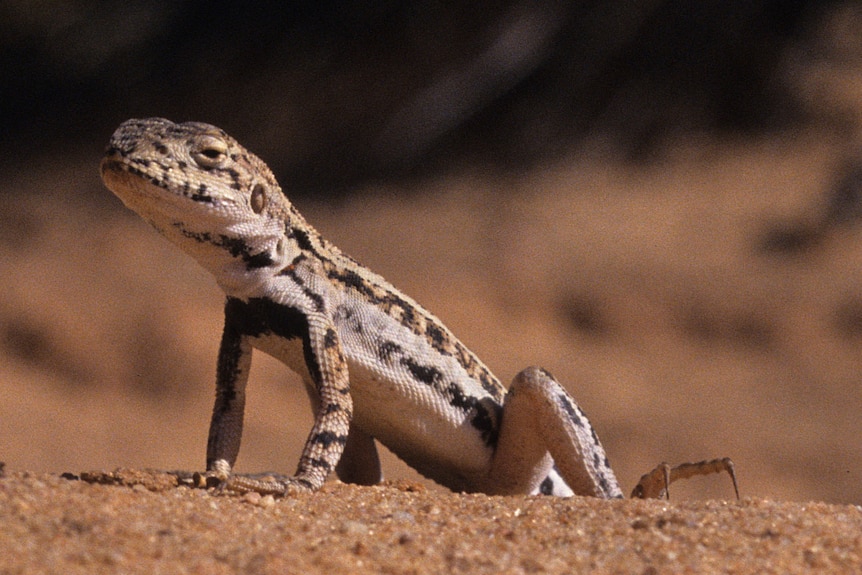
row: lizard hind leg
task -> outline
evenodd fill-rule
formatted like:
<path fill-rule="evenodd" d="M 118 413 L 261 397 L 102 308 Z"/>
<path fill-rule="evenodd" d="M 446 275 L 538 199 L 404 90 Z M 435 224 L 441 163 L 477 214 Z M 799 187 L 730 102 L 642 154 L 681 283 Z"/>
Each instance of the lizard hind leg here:
<path fill-rule="evenodd" d="M 514 379 L 505 399 L 499 437 L 491 468 L 489 491 L 496 493 L 531 493 L 541 491 L 545 482 L 554 480 L 557 471 L 574 494 L 607 498 L 620 498 L 622 493 L 596 434 L 586 416 L 573 399 L 548 371 L 531 366 L 519 373 Z"/>

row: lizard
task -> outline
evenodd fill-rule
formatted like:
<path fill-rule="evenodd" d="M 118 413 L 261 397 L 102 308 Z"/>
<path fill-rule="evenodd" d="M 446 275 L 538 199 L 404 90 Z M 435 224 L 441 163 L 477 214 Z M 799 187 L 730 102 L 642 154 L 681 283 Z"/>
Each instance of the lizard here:
<path fill-rule="evenodd" d="M 126 120 L 113 133 L 99 168 L 104 183 L 123 203 L 208 270 L 225 293 L 224 322 L 216 368 L 216 394 L 207 443 L 205 471 L 194 476 L 198 486 L 282 496 L 318 490 L 333 471 L 342 481 L 364 485 L 380 483 L 382 474 L 375 441 L 379 441 L 420 474 L 454 491 L 494 494 L 539 494 L 617 498 L 624 496 L 595 430 L 568 391 L 545 369 L 530 366 L 516 375 L 508 389 L 441 321 L 408 296 L 340 250 L 314 229 L 290 202 L 267 165 L 220 128 L 200 122 L 176 123 L 160 118 Z M 272 355 L 302 377 L 315 416 L 294 476 L 253 476 L 233 473 L 240 448 L 247 383 L 254 349 Z M 655 497 L 666 495 L 669 484 L 680 477 L 726 470 L 737 484 L 729 458 L 673 467 L 663 464 L 641 479 L 632 496 Z"/>

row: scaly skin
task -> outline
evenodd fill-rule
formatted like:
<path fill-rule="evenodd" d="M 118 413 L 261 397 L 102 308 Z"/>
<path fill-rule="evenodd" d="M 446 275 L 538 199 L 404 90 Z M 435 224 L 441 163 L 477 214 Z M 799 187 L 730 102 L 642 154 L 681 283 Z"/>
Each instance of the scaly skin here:
<path fill-rule="evenodd" d="M 200 123 L 177 124 L 158 118 L 124 122 L 113 135 L 100 168 L 105 184 L 130 208 L 211 272 L 226 294 L 225 322 L 217 366 L 217 391 L 207 450 L 207 471 L 202 478 L 234 490 L 284 495 L 318 489 L 333 470 L 344 480 L 369 485 L 381 479 L 375 438 L 428 478 L 457 491 L 496 493 L 542 493 L 616 498 L 623 496 L 598 437 L 582 410 L 549 372 L 533 367 L 519 373 L 508 392 L 490 370 L 435 317 L 408 296 L 336 248 L 311 227 L 287 199 L 267 166 L 217 127 Z M 264 479 L 235 475 L 232 470 L 240 448 L 246 384 L 254 348 L 276 357 L 303 377 L 316 415 L 296 471 L 293 477 Z M 653 477 L 646 493 L 658 490 Z"/>

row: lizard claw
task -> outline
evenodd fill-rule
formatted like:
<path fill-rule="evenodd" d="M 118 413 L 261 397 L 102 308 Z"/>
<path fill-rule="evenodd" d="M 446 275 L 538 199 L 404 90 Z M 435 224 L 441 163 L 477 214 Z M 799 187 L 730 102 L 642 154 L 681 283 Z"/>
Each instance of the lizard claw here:
<path fill-rule="evenodd" d="M 216 488 L 223 488 L 228 480 L 229 479 L 209 470 L 208 472 L 195 472 L 192 477 L 192 482 L 194 487 L 203 489 Z"/>
<path fill-rule="evenodd" d="M 285 478 L 275 478 L 271 476 L 264 478 L 240 475 L 233 475 L 223 484 L 223 488 L 227 490 L 239 493 L 245 493 L 254 492 L 264 495 L 272 495 L 278 497 L 288 497 L 304 493 L 310 493 L 314 491 L 310 483 L 301 479 L 295 477 Z"/>
<path fill-rule="evenodd" d="M 304 493 L 310 493 L 314 491 L 310 482 L 297 477 L 287 477 L 274 474 L 225 474 L 212 470 L 202 473 L 198 472 L 193 475 L 193 483 L 195 487 L 206 489 L 214 488 L 217 492 L 228 491 L 241 494 L 253 492 L 263 495 L 272 495 L 278 497 L 288 497 Z"/>

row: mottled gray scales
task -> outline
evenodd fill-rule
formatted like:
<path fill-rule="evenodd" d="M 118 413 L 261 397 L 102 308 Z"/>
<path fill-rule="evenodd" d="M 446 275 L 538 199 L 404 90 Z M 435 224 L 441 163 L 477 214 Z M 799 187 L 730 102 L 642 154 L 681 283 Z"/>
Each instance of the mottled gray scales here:
<path fill-rule="evenodd" d="M 219 128 L 196 121 L 178 124 L 159 118 L 126 121 L 113 134 L 101 164 L 102 180 L 126 205 L 210 272 L 227 296 L 223 334 L 217 364 L 216 395 L 207 447 L 206 472 L 197 475 L 199 484 L 282 495 L 318 490 L 334 469 L 344 479 L 370 485 L 381 478 L 375 439 L 429 478 L 455 490 L 495 493 L 535 493 L 621 497 L 621 492 L 594 429 L 574 401 L 548 372 L 530 367 L 516 376 L 509 395 L 491 371 L 433 315 L 378 275 L 357 263 L 321 236 L 289 201 L 266 164 Z M 233 473 L 241 442 L 246 387 L 254 349 L 272 355 L 303 377 L 315 416 L 293 478 L 259 478 Z M 677 477 L 733 468 L 710 461 L 706 467 L 690 466 L 656 470 L 639 485 L 641 494 L 655 494 Z"/>

